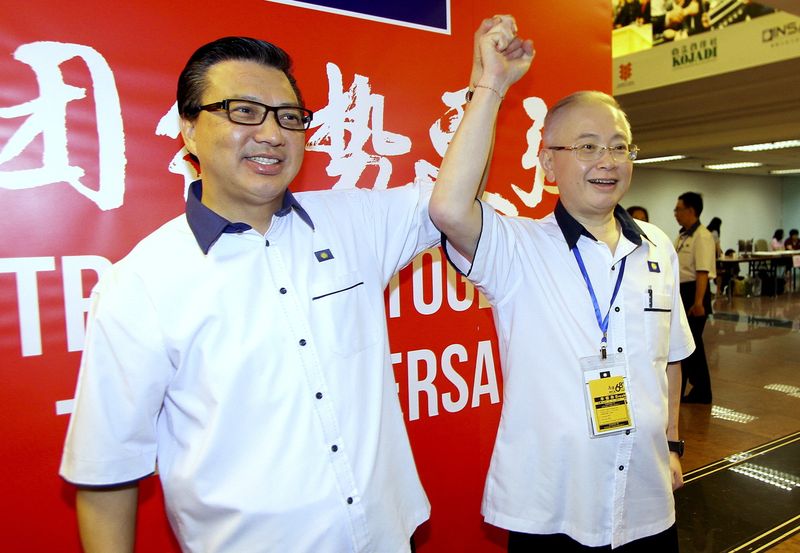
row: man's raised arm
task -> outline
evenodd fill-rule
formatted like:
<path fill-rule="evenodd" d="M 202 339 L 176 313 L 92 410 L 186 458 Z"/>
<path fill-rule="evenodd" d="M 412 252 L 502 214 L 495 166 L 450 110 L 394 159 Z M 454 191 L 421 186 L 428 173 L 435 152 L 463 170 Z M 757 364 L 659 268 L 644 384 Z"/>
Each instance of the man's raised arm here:
<path fill-rule="evenodd" d="M 470 85 L 475 87 L 472 99 L 445 155 L 430 202 L 430 216 L 434 223 L 446 236 L 451 245 L 467 259 L 472 260 L 481 228 L 481 211 L 475 199 L 479 192 L 492 148 L 494 127 L 501 102 L 508 89 L 528 71 L 534 55 L 532 41 L 518 38 L 516 24 L 512 16 L 505 15 L 492 18 L 493 25 L 488 32 L 482 34 L 480 29 L 475 35 L 476 44 L 475 53 L 479 52 L 481 72 L 479 81 Z"/>

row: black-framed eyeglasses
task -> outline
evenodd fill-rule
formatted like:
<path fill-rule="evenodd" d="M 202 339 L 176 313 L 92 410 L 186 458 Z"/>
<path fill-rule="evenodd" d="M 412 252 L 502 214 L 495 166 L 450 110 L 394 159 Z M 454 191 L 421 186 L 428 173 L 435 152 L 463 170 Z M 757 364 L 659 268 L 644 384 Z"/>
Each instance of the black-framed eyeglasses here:
<path fill-rule="evenodd" d="M 595 162 L 603 158 L 607 150 L 614 161 L 619 163 L 623 162 L 634 161 L 637 157 L 639 150 L 637 146 L 633 144 L 621 144 L 613 146 L 605 146 L 592 143 L 584 143 L 571 146 L 552 146 L 545 148 L 558 151 L 563 150 L 571 150 L 579 161 Z"/>
<path fill-rule="evenodd" d="M 221 101 L 200 106 L 197 111 L 226 111 L 229 120 L 234 123 L 244 125 L 259 125 L 263 123 L 270 112 L 274 112 L 277 123 L 280 127 L 288 130 L 303 131 L 308 129 L 313 119 L 313 112 L 304 108 L 291 106 L 282 106 L 276 107 L 253 101 L 240 99 L 226 99 Z"/>

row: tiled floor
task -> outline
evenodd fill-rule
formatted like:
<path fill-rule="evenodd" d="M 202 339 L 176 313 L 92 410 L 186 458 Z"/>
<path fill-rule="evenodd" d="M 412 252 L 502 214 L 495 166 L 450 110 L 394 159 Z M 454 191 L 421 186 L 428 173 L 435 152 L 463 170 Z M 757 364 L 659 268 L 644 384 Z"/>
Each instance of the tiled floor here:
<path fill-rule="evenodd" d="M 789 484 L 790 490 L 784 490 L 743 474 L 753 467 L 743 462 L 719 471 L 698 470 L 692 480 L 692 471 L 775 440 L 800 432 L 800 291 L 772 297 L 718 299 L 715 303 L 715 315 L 707 324 L 704 337 L 711 373 L 714 400 L 712 405 L 684 404 L 681 408 L 680 429 L 687 446 L 682 466 L 690 481 L 678 495 L 679 525 L 682 529 L 681 553 L 729 551 L 769 551 L 773 553 L 800 553 L 800 533 L 773 545 L 758 544 L 732 547 L 731 540 L 740 544 L 750 540 L 739 537 L 760 533 L 756 527 L 763 526 L 763 532 L 777 520 L 796 519 L 783 529 L 787 531 L 800 525 L 800 484 Z M 752 460 L 752 464 L 769 467 L 770 473 L 800 483 L 800 433 L 791 442 Z"/>

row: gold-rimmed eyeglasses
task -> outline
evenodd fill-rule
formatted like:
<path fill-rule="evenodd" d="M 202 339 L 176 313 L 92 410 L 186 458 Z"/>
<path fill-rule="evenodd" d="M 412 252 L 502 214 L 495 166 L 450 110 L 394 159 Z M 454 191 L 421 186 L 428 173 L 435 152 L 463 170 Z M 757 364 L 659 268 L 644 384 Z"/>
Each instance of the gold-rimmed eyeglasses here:
<path fill-rule="evenodd" d="M 637 146 L 633 144 L 620 144 L 612 146 L 605 146 L 592 143 L 583 143 L 572 146 L 552 146 L 544 148 L 557 151 L 566 150 L 572 151 L 577 159 L 581 161 L 593 162 L 600 161 L 607 151 L 614 161 L 619 163 L 630 161 L 634 161 L 637 157 L 639 150 Z"/>

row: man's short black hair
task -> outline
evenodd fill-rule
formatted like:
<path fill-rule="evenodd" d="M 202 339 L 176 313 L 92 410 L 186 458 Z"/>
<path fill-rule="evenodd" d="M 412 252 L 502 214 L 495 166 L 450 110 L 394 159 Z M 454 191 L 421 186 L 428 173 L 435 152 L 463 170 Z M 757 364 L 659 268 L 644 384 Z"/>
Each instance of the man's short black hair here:
<path fill-rule="evenodd" d="M 202 46 L 193 53 L 179 77 L 177 89 L 177 102 L 179 114 L 185 119 L 193 119 L 197 117 L 203 93 L 207 85 L 206 76 L 209 69 L 217 63 L 230 60 L 251 61 L 280 70 L 285 74 L 297 97 L 299 105 L 303 107 L 303 100 L 295 79 L 291 72 L 292 64 L 290 56 L 281 48 L 271 43 L 253 38 L 232 36 L 221 38 Z"/>
<path fill-rule="evenodd" d="M 699 193 L 693 192 L 687 192 L 680 195 L 678 199 L 682 201 L 684 206 L 688 208 L 692 208 L 694 210 L 695 216 L 699 218 L 702 212 L 703 208 L 703 201 L 702 197 Z"/>

